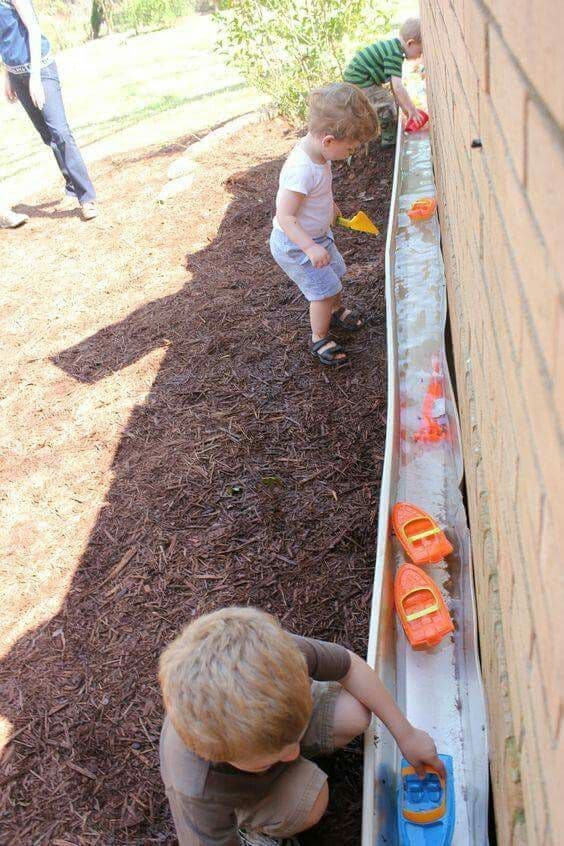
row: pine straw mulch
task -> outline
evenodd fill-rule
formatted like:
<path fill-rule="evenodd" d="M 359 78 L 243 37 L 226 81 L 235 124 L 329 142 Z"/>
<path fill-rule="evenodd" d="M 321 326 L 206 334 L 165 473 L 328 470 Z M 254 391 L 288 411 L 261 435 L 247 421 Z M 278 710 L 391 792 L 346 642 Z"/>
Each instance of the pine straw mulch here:
<path fill-rule="evenodd" d="M 84 308 L 63 317 L 73 329 L 66 337 L 84 339 L 66 346 L 48 318 L 42 332 L 55 332 L 45 393 L 54 403 L 44 419 L 80 401 L 81 420 L 101 413 L 89 403 L 89 393 L 105 379 L 126 393 L 132 365 L 158 348 L 163 355 L 146 359 L 152 381 L 147 397 L 134 406 L 120 437 L 100 444 L 99 450 L 116 450 L 107 468 L 111 484 L 79 561 L 67 562 L 59 580 L 69 579 L 69 591 L 59 613 L 21 636 L 2 663 L 3 713 L 15 731 L 2 759 L 0 837 L 2 844 L 102 845 L 173 844 L 175 838 L 158 771 L 158 736 L 163 713 L 155 674 L 159 652 L 184 623 L 199 614 L 230 604 L 251 604 L 274 612 L 291 631 L 339 642 L 363 654 L 366 646 L 385 426 L 385 317 L 383 287 L 383 240 L 340 231 L 336 235 L 354 282 L 345 295 L 372 315 L 367 329 L 347 342 L 353 363 L 335 372 L 315 363 L 307 351 L 308 328 L 305 303 L 270 260 L 267 243 L 279 167 L 294 139 L 279 121 L 244 131 L 211 156 L 204 176 L 172 206 L 156 212 L 140 185 L 157 187 L 174 149 L 111 160 L 96 168 L 98 180 L 106 179 L 103 221 L 94 230 L 63 214 L 39 217 L 32 241 L 16 243 L 23 257 L 41 244 L 45 288 L 35 292 L 34 309 L 50 287 L 67 285 L 60 265 L 80 240 L 82 261 L 97 263 Z M 362 753 L 359 741 L 323 764 L 331 775 L 331 811 L 301 843 L 322 846 L 359 843 Z M 373 149 L 369 157 L 335 167 L 335 195 L 346 215 L 361 207 L 386 228 L 393 154 Z M 83 446 L 96 432 L 76 442 L 71 416 L 62 428 L 63 453 L 46 458 L 44 492 L 58 485 L 65 456 L 88 488 L 88 464 L 96 454 Z M 81 504 L 75 505 L 76 523 L 57 529 L 47 506 L 43 534 L 28 552 L 50 542 L 63 549 L 80 530 Z M 160 283 L 162 296 L 152 299 L 142 288 L 183 249 L 190 248 L 180 288 L 177 275 Z M 28 554 L 21 588 L 42 569 L 40 556 Z M 11 383 L 25 409 L 26 373 Z M 110 305 L 112 283 L 120 286 L 120 309 Z M 130 248 L 114 239 L 120 227 L 129 234 Z M 123 311 L 131 284 L 133 309 Z M 56 591 L 51 578 L 43 590 Z"/>

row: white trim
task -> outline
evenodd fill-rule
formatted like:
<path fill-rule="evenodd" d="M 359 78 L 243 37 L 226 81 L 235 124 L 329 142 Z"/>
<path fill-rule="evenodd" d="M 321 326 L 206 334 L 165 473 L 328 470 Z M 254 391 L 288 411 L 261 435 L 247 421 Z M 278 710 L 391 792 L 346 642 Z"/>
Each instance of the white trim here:
<path fill-rule="evenodd" d="M 27 74 L 31 73 L 31 66 L 29 62 L 25 64 L 16 66 L 5 65 L 6 69 L 10 74 L 19 75 Z M 48 66 L 54 61 L 54 57 L 51 51 L 50 51 L 41 58 L 40 66 L 42 69 Z M 1 3 L 4 0 L 0 0 Z"/>

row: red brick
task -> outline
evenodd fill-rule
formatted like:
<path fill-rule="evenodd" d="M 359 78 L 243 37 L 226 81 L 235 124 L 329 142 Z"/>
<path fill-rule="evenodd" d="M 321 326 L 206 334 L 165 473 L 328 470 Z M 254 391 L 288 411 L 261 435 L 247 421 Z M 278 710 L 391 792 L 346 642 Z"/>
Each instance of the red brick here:
<path fill-rule="evenodd" d="M 528 106 L 527 137 L 527 191 L 534 214 L 543 233 L 554 267 L 561 269 L 564 265 L 564 239 L 562 235 L 564 216 L 564 193 L 562 189 L 562 175 L 564 171 L 564 146 L 561 136 L 535 103 L 531 101 Z"/>
<path fill-rule="evenodd" d="M 530 30 L 528 34 L 527 44 L 520 61 L 541 98 L 545 98 L 545 105 L 561 128 L 564 126 L 564 55 L 561 45 L 561 35 L 564 30 L 564 3 L 558 2 L 547 4 L 546 0 L 530 0 L 531 16 L 534 26 L 534 37 L 530 38 Z"/>
<path fill-rule="evenodd" d="M 502 38 L 507 46 L 515 56 L 524 57 L 528 48 L 528 43 L 531 39 L 531 33 L 536 30 L 536 23 L 531 14 L 531 0 L 485 0 L 495 20 L 499 25 Z"/>
<path fill-rule="evenodd" d="M 489 5 L 495 18 L 501 27 L 501 35 L 507 46 L 515 56 L 529 81 L 531 88 L 541 99 L 546 98 L 545 105 L 559 124 L 564 124 L 564 86 L 558 83 L 564 76 L 563 56 L 560 44 L 560 34 L 564 29 L 564 4 L 557 2 L 548 4 L 546 0 L 491 0 Z"/>
<path fill-rule="evenodd" d="M 493 240 L 485 251 L 484 261 L 488 260 L 488 276 L 499 300 L 498 309 L 499 319 L 493 328 L 502 333 L 508 331 L 511 340 L 512 362 L 516 367 L 520 365 L 522 354 L 524 319 L 524 309 L 518 277 L 512 264 L 510 247 L 504 231 L 502 220 L 497 217 L 497 207 L 490 217 L 491 228 L 487 236 Z M 506 324 L 502 322 L 502 314 L 505 318 Z M 503 340 L 502 335 L 498 340 Z"/>
<path fill-rule="evenodd" d="M 539 359 L 529 332 L 525 331 L 523 335 L 523 351 L 520 381 L 523 387 L 523 397 L 531 427 L 531 447 L 537 456 L 538 466 L 537 472 L 540 472 L 544 489 L 549 492 L 552 501 L 562 501 L 564 490 L 560 463 L 562 434 L 559 430 L 557 416 L 552 395 L 546 383 L 546 378 L 539 366 Z M 531 520 L 536 518 L 531 510 Z"/>
<path fill-rule="evenodd" d="M 542 673 L 544 661 L 535 643 L 532 657 L 529 684 L 531 700 L 531 736 L 533 740 L 532 751 L 537 761 L 543 761 L 539 771 L 538 793 L 547 812 L 551 811 L 551 821 L 552 827 L 558 827 L 558 816 L 564 823 L 564 819 L 559 809 L 561 802 L 560 793 L 564 776 L 564 762 L 550 736 L 549 725 L 549 719 L 546 696 L 547 695 L 546 680 Z"/>
<path fill-rule="evenodd" d="M 554 369 L 556 356 L 555 341 L 557 306 L 561 288 L 561 280 L 551 265 L 543 234 L 534 218 L 525 193 L 515 175 L 508 171 L 505 175 L 498 199 L 503 212 L 503 224 L 508 236 L 508 241 L 520 276 L 520 288 L 525 298 L 535 329 L 537 342 L 549 370 Z"/>
<path fill-rule="evenodd" d="M 560 295 L 557 307 L 557 313 L 555 323 L 555 340 L 554 344 L 555 352 L 553 385 L 554 383 L 554 403 L 557 416 L 560 425 L 562 425 L 562 416 L 564 416 L 564 296 Z"/>
<path fill-rule="evenodd" d="M 473 150 L 473 156 L 479 155 L 483 157 L 485 166 L 491 186 L 496 193 L 501 204 L 505 203 L 506 183 L 509 174 L 508 161 L 509 156 L 503 135 L 502 128 L 489 95 L 480 91 L 480 117 L 482 150 Z"/>
<path fill-rule="evenodd" d="M 543 797 L 540 788 L 540 769 L 541 763 L 537 757 L 531 737 L 526 733 L 522 748 L 521 774 L 525 804 L 525 810 L 528 840 L 532 844 L 540 843 L 547 821 L 547 811 L 543 801 Z"/>
<path fill-rule="evenodd" d="M 490 67 L 490 91 L 492 102 L 500 123 L 504 137 L 517 173 L 520 179 L 524 181 L 525 167 L 525 107 L 527 96 L 527 90 L 525 82 L 514 61 L 513 57 L 504 44 L 496 28 L 490 25 L 489 32 Z"/>
<path fill-rule="evenodd" d="M 465 0 L 464 7 L 464 20 L 463 31 L 468 50 L 469 56 L 484 91 L 489 91 L 488 24 L 488 17 L 477 0 Z"/>
<path fill-rule="evenodd" d="M 526 831 L 525 816 L 522 808 L 518 808 L 515 813 L 512 822 L 513 827 L 512 829 L 510 842 L 511 846 L 527 846 L 527 836 Z"/>
<path fill-rule="evenodd" d="M 547 678 L 548 704 L 551 734 L 557 740 L 564 696 L 564 651 L 561 647 L 562 639 L 562 617 L 561 610 L 564 605 L 564 576 L 562 568 L 562 556 L 558 554 L 558 545 L 556 541 L 557 525 L 563 526 L 563 520 L 555 521 L 553 515 L 553 505 L 547 498 L 543 505 L 542 523 L 538 559 L 538 564 L 533 571 L 535 579 L 533 583 L 536 627 L 540 653 L 546 670 Z M 562 508 L 557 501 L 554 506 L 562 518 Z"/>

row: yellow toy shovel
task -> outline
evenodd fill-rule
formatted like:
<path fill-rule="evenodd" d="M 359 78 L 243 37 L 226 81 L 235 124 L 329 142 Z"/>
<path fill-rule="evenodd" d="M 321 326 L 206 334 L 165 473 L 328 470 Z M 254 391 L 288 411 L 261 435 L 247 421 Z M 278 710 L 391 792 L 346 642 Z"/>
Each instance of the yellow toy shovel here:
<path fill-rule="evenodd" d="M 340 216 L 336 219 L 336 223 L 346 228 L 375 235 L 379 234 L 378 228 L 374 225 L 370 219 L 363 211 L 359 211 L 350 220 Z"/>

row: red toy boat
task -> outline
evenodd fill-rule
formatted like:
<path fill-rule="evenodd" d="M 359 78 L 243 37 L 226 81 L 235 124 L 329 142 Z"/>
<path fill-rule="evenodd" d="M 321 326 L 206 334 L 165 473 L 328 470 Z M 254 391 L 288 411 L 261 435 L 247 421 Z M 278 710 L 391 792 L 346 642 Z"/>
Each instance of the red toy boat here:
<path fill-rule="evenodd" d="M 399 568 L 394 585 L 395 603 L 405 634 L 413 648 L 422 649 L 436 646 L 444 636 L 454 631 L 453 623 L 439 588 L 424 571 L 412 564 L 404 564 Z"/>
<path fill-rule="evenodd" d="M 422 198 L 414 202 L 411 208 L 406 212 L 412 221 L 425 221 L 430 219 L 433 215 L 437 207 L 437 202 L 436 198 L 428 197 L 430 198 Z"/>
<path fill-rule="evenodd" d="M 419 565 L 439 562 L 453 551 L 453 547 L 443 532 L 431 516 L 416 506 L 408 503 L 400 502 L 394 505 L 392 513 L 392 520 L 393 530 L 408 556 L 414 563 Z"/>
<path fill-rule="evenodd" d="M 423 128 L 429 119 L 428 115 L 425 111 L 421 109 L 417 109 L 422 122 L 419 126 L 416 126 L 412 118 L 408 120 L 405 127 L 405 131 L 409 133 L 418 131 Z"/>
<path fill-rule="evenodd" d="M 438 356 L 434 355 L 432 361 L 432 373 L 423 403 L 422 412 L 423 421 L 414 435 L 414 440 L 427 443 L 435 442 L 445 439 L 448 434 L 448 420 L 446 412 L 443 384 L 443 374 Z"/>

